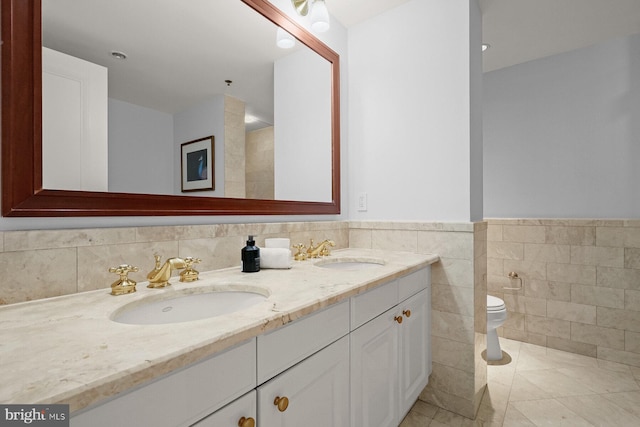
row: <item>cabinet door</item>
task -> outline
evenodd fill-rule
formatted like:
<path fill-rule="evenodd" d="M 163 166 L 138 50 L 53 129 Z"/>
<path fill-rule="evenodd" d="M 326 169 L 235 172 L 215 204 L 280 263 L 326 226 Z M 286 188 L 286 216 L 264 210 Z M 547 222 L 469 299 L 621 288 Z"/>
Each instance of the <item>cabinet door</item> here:
<path fill-rule="evenodd" d="M 405 416 L 415 402 L 421 392 L 427 384 L 429 375 L 431 370 L 430 353 L 430 289 L 426 289 L 399 304 L 398 308 L 404 319 L 399 329 L 400 367 L 400 420 Z"/>
<path fill-rule="evenodd" d="M 256 416 L 256 391 L 253 390 L 200 421 L 194 424 L 193 427 L 210 427 L 231 426 L 229 427 L 241 426 L 240 420 L 243 418 L 246 420 L 253 418 L 255 424 Z M 257 422 L 255 425 L 257 427 Z"/>
<path fill-rule="evenodd" d="M 399 325 L 394 319 L 397 310 L 396 306 L 351 333 L 351 427 L 375 427 L 398 426 L 398 329 Z"/>
<path fill-rule="evenodd" d="M 258 388 L 258 421 L 261 426 L 272 427 L 349 427 L 349 337 L 346 336 L 272 379 Z M 281 408 L 275 405 L 276 398 L 288 398 L 288 406 Z"/>

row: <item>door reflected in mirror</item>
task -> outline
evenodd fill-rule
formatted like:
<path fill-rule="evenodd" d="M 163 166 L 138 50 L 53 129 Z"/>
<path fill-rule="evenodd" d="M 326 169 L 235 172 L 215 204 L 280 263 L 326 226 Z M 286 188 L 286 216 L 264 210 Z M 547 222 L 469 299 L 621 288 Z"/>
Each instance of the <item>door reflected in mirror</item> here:
<path fill-rule="evenodd" d="M 277 26 L 240 1 L 190 0 L 187 8 L 181 2 L 150 0 L 42 0 L 43 74 L 43 188 L 52 189 L 168 195 L 182 195 L 180 144 L 213 135 L 216 142 L 212 158 L 215 189 L 187 193 L 192 196 L 332 202 L 332 64 L 299 41 L 290 50 L 276 47 Z"/>

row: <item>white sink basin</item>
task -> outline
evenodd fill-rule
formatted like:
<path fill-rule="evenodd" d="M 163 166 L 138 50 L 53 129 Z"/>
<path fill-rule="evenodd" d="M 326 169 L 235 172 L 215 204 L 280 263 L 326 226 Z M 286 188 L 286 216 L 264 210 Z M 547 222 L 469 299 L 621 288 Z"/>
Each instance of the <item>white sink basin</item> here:
<path fill-rule="evenodd" d="M 266 300 L 267 296 L 257 291 L 211 290 L 207 292 L 193 293 L 179 293 L 168 298 L 152 298 L 132 303 L 124 307 L 112 316 L 112 320 L 119 323 L 145 325 L 187 322 L 209 318 L 231 313 L 248 308 Z"/>
<path fill-rule="evenodd" d="M 342 270 L 362 270 L 380 267 L 385 264 L 383 260 L 370 258 L 365 259 L 361 258 L 348 258 L 333 258 L 320 261 L 315 264 L 317 266 L 323 268 Z"/>

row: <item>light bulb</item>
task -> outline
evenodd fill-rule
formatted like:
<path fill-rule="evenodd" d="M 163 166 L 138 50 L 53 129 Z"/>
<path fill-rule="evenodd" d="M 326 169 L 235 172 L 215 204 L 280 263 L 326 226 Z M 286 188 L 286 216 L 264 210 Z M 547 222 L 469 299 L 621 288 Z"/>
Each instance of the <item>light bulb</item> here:
<path fill-rule="evenodd" d="M 295 46 L 295 40 L 293 36 L 281 27 L 277 28 L 276 42 L 277 46 L 284 49 L 288 49 Z"/>
<path fill-rule="evenodd" d="M 315 0 L 312 6 L 310 15 L 311 27 L 314 31 L 319 32 L 325 32 L 330 29 L 329 14 L 324 0 Z"/>

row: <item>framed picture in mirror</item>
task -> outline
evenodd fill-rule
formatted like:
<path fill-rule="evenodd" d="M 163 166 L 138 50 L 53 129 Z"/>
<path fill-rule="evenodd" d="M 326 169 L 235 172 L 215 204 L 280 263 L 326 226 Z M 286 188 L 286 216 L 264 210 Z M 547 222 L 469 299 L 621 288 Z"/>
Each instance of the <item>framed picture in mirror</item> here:
<path fill-rule="evenodd" d="M 214 167 L 214 135 L 203 138 L 181 144 L 181 168 L 182 192 L 215 190 Z"/>

